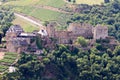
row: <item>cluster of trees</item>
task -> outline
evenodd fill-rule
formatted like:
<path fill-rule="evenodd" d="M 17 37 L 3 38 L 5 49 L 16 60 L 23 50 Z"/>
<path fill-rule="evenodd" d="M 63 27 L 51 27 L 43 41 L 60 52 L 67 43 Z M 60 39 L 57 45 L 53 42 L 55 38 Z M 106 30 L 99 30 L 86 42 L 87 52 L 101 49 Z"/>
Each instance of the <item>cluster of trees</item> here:
<path fill-rule="evenodd" d="M 6 32 L 12 24 L 11 22 L 13 21 L 14 17 L 14 13 L 9 9 L 0 8 L 0 44 L 1 42 L 2 37 L 4 37 L 6 33 Z"/>
<path fill-rule="evenodd" d="M 75 3 L 77 1 L 75 0 L 68 0 L 66 1 Z M 104 0 L 105 3 L 108 3 L 112 0 Z"/>
<path fill-rule="evenodd" d="M 41 80 L 120 80 L 120 46 L 116 46 L 116 47 L 112 52 L 112 50 L 108 48 L 103 51 L 104 50 L 98 49 L 97 50 L 97 46 L 88 50 L 84 50 L 71 46 L 60 45 L 56 45 L 56 48 L 52 51 L 44 51 L 44 53 L 39 56 L 39 59 L 37 59 L 37 56 L 33 55 L 23 54 L 22 53 L 21 58 L 15 66 L 19 69 L 17 71 L 13 73 L 8 73 L 3 75 L 2 80 Z M 104 43 L 107 41 L 103 41 Z M 101 43 L 102 41 L 98 42 Z"/>
<path fill-rule="evenodd" d="M 97 5 L 90 6 L 86 4 L 78 5 L 78 9 L 80 9 L 80 12 L 73 15 L 73 17 L 66 23 L 77 22 L 84 22 L 89 23 L 93 25 L 95 25 L 100 24 L 105 25 L 109 27 L 109 35 L 112 36 L 113 36 L 120 41 L 120 30 L 119 32 L 120 28 L 120 1 L 118 0 L 114 0 L 108 3 L 103 4 L 99 6 Z"/>
<path fill-rule="evenodd" d="M 75 0 L 66 0 L 69 2 L 75 3 L 77 1 Z"/>
<path fill-rule="evenodd" d="M 77 44 L 79 44 L 83 47 L 87 47 L 88 41 L 83 37 L 81 36 L 77 38 Z"/>

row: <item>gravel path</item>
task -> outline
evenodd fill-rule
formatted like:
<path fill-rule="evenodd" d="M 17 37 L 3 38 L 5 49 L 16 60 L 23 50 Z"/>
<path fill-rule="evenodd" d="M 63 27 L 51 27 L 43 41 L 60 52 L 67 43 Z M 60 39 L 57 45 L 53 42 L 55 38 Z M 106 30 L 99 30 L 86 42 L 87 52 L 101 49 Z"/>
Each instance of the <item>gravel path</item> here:
<path fill-rule="evenodd" d="M 14 12 L 15 16 L 17 16 L 27 21 L 31 22 L 31 23 L 36 25 L 40 27 L 45 27 L 41 24 L 43 23 L 33 18 L 20 13 L 15 13 Z"/>

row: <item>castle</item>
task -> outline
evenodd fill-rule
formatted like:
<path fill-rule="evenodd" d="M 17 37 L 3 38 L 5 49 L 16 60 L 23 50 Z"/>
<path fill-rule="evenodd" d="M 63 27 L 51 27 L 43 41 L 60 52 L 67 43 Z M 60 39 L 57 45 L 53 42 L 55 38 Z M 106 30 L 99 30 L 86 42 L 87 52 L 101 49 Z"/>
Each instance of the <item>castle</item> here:
<path fill-rule="evenodd" d="M 108 28 L 105 26 L 98 25 L 94 27 L 92 25 L 84 23 L 71 23 L 67 29 L 68 30 L 62 31 L 64 30 L 59 31 L 55 30 L 55 26 L 57 26 L 53 23 L 48 24 L 45 28 L 40 29 L 40 31 L 35 33 L 28 33 L 24 32 L 24 30 L 18 25 L 11 26 L 7 32 L 6 33 L 6 47 L 9 53 L 10 52 L 15 52 L 19 53 L 27 51 L 37 51 L 38 49 L 36 44 L 36 40 L 35 39 L 37 35 L 41 35 L 39 36 L 43 41 L 43 46 L 45 46 L 45 44 L 46 44 L 52 47 L 52 44 L 74 44 L 74 43 L 79 36 L 82 36 L 86 38 L 87 39 L 94 39 L 94 40 L 102 38 L 102 39 L 106 39 L 104 38 L 108 37 Z M 53 42 L 53 39 L 57 41 L 55 42 Z"/>
<path fill-rule="evenodd" d="M 31 47 L 34 48 L 32 49 L 37 48 L 35 42 L 31 42 L 32 40 L 33 39 L 34 39 L 36 35 L 32 33 L 25 33 L 23 29 L 20 27 L 22 26 L 16 25 L 13 26 L 12 25 L 6 33 L 6 47 L 9 53 L 10 52 L 15 52 L 20 53 L 26 51 L 28 51 L 26 50 Z"/>
<path fill-rule="evenodd" d="M 82 36 L 87 39 L 94 39 L 94 40 L 102 38 L 102 39 L 106 39 L 104 38 L 108 37 L 108 27 L 104 26 L 98 25 L 94 27 L 92 25 L 85 23 L 73 23 L 69 24 L 69 28 L 68 26 L 67 30 L 63 31 L 64 30 L 59 31 L 55 30 L 55 28 L 54 23 L 50 23 L 52 24 L 48 24 L 46 28 L 47 29 L 44 29 L 47 34 L 46 36 L 50 37 L 55 38 L 57 39 L 57 43 L 60 44 L 67 44 L 74 43 L 79 36 Z"/>

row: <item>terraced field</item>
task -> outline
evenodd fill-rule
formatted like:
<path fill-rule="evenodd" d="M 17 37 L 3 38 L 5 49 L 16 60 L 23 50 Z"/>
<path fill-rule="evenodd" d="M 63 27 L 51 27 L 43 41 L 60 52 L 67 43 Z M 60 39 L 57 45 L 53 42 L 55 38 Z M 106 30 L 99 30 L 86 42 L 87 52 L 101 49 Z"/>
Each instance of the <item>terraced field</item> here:
<path fill-rule="evenodd" d="M 4 55 L 3 59 L 0 60 L 0 73 L 1 73 L 8 69 L 10 65 L 14 63 L 17 58 L 17 55 L 19 54 L 15 53 L 6 52 Z"/>

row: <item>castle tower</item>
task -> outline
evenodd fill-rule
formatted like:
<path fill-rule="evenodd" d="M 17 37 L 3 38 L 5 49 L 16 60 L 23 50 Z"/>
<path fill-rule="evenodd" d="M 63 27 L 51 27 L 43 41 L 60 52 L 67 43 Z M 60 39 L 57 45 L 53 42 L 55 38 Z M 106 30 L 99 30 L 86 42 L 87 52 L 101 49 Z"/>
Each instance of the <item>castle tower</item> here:
<path fill-rule="evenodd" d="M 101 39 L 99 38 L 106 39 L 104 38 L 108 37 L 108 27 L 106 26 L 97 25 L 97 27 L 96 25 L 93 31 L 94 36 L 92 37 L 95 39 Z"/>
<path fill-rule="evenodd" d="M 56 24 L 53 22 L 51 23 L 49 23 L 46 28 L 46 30 L 48 34 L 49 37 L 55 37 L 55 28 Z"/>

